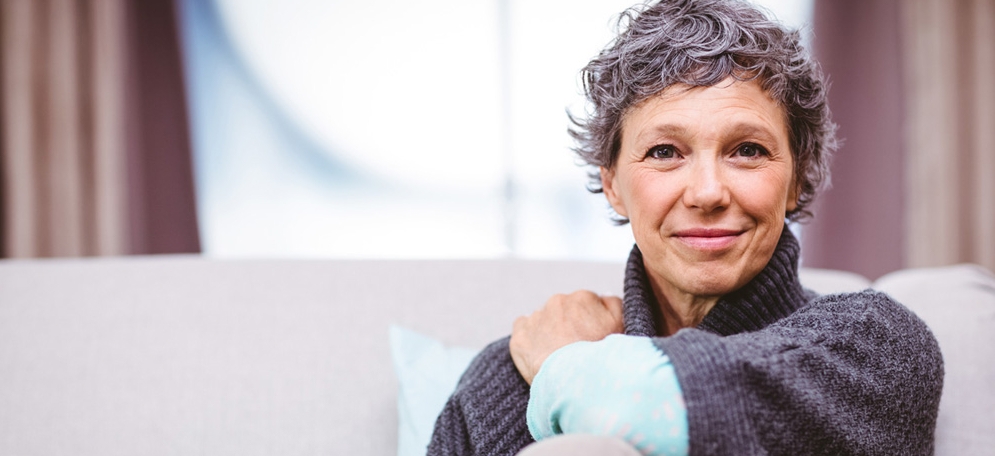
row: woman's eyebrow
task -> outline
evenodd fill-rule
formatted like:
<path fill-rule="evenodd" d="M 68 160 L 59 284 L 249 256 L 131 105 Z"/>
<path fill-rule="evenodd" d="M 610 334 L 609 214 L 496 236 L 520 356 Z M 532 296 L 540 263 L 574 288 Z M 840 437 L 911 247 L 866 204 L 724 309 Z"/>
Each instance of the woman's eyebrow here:
<path fill-rule="evenodd" d="M 737 123 L 727 130 L 727 131 L 730 136 L 741 137 L 749 137 L 756 138 L 764 142 L 777 143 L 776 135 L 766 126 L 753 123 Z"/>
<path fill-rule="evenodd" d="M 690 134 L 691 129 L 686 126 L 677 124 L 666 124 L 656 125 L 650 128 L 644 129 L 637 137 L 638 140 L 644 140 L 648 138 L 652 138 L 655 139 L 662 136 L 685 137 Z"/>
<path fill-rule="evenodd" d="M 761 141 L 773 143 L 777 142 L 776 137 L 767 126 L 749 122 L 735 123 L 730 126 L 722 128 L 723 136 L 740 138 L 747 137 L 755 138 Z M 638 135 L 637 140 L 657 139 L 659 137 L 669 137 L 682 138 L 694 134 L 694 129 L 686 125 L 668 123 L 658 125 L 645 129 Z"/>

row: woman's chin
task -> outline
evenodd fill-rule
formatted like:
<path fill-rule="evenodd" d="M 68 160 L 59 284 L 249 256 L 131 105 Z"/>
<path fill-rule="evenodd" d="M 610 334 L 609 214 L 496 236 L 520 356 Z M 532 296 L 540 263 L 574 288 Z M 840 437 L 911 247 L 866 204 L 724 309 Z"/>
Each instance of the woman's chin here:
<path fill-rule="evenodd" d="M 737 282 L 729 278 L 690 278 L 677 286 L 686 293 L 694 296 L 697 298 L 708 298 L 721 296 L 729 293 L 737 289 Z"/>
<path fill-rule="evenodd" d="M 776 242 L 771 242 L 769 248 L 765 245 L 759 246 L 752 242 L 756 238 L 749 231 L 728 236 L 697 237 L 683 236 L 672 236 L 664 246 L 668 253 L 657 256 L 659 262 L 651 268 L 661 272 L 660 277 L 669 283 L 671 288 L 696 297 L 712 297 L 725 295 L 742 287 L 760 272 L 769 260 Z"/>
<path fill-rule="evenodd" d="M 675 265 L 669 276 L 670 285 L 686 294 L 701 298 L 714 297 L 725 295 L 739 289 L 755 276 L 759 271 L 748 270 L 742 264 L 732 264 L 722 261 L 712 261 L 710 262 L 693 262 L 682 265 Z"/>

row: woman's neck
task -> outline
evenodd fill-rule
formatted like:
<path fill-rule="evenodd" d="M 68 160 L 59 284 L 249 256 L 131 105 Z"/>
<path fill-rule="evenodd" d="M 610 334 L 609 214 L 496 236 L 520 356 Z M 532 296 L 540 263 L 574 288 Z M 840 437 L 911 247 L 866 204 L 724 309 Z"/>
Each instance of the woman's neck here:
<path fill-rule="evenodd" d="M 675 334 L 678 330 L 697 326 L 717 303 L 721 296 L 699 296 L 682 292 L 666 285 L 661 285 L 661 280 L 656 280 L 651 276 L 649 281 L 660 310 L 657 316 L 656 327 L 661 336 L 669 336 Z"/>

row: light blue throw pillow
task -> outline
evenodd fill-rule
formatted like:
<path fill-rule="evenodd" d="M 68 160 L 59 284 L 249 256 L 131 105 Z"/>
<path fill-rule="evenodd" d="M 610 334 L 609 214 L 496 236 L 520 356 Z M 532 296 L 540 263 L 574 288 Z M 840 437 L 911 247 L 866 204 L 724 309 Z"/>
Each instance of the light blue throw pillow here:
<path fill-rule="evenodd" d="M 424 456 L 434 428 L 435 421 L 465 370 L 478 351 L 460 347 L 449 347 L 434 339 L 402 327 L 391 325 L 389 329 L 390 344 L 394 367 L 399 382 L 398 401 L 398 456 Z"/>

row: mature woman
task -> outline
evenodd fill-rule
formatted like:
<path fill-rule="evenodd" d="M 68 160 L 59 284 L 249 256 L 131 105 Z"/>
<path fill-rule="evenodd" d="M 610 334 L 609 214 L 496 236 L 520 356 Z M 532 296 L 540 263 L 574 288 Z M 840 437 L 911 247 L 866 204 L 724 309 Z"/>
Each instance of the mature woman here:
<path fill-rule="evenodd" d="M 540 311 L 516 321 L 511 337 L 490 344 L 471 365 L 437 421 L 429 454 L 515 454 L 530 443 L 558 434 L 614 435 L 643 454 L 931 454 L 943 372 L 938 345 L 923 322 L 886 295 L 871 291 L 818 297 L 800 286 L 797 275 L 799 244 L 785 226 L 785 220 L 801 220 L 827 177 L 828 157 L 835 144 L 822 74 L 799 43 L 798 33 L 787 31 L 745 2 L 730 0 L 666 0 L 625 13 L 621 35 L 584 69 L 585 87 L 592 109 L 574 130 L 580 156 L 598 168 L 595 184 L 624 222 L 630 222 L 636 242 L 628 261 L 623 300 L 583 291 L 552 297 Z"/>

